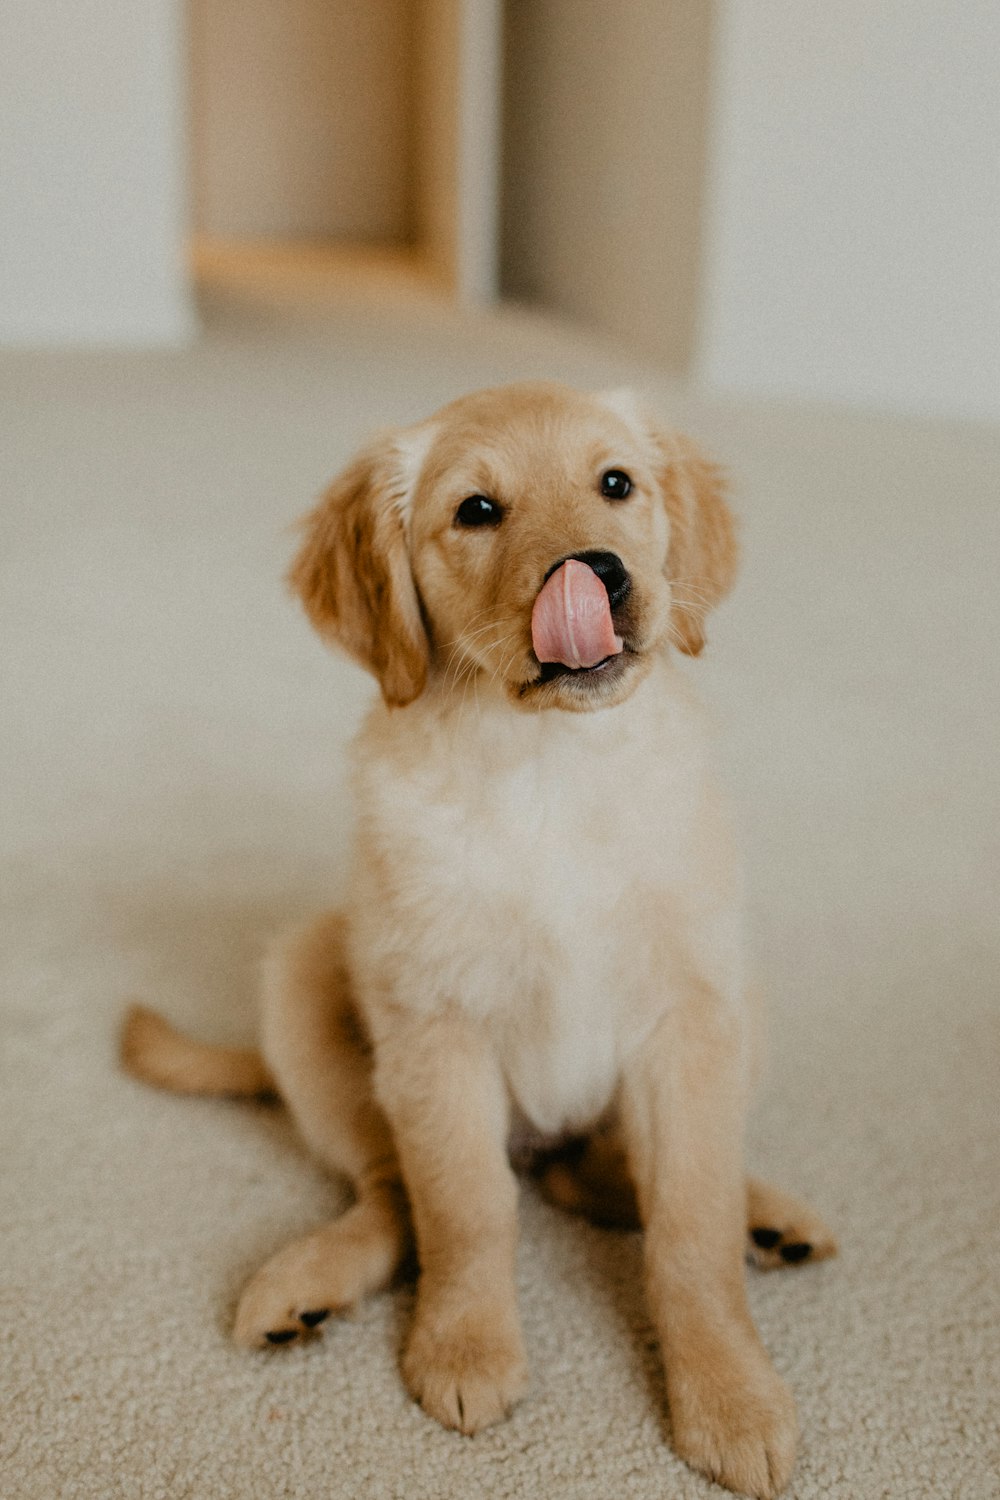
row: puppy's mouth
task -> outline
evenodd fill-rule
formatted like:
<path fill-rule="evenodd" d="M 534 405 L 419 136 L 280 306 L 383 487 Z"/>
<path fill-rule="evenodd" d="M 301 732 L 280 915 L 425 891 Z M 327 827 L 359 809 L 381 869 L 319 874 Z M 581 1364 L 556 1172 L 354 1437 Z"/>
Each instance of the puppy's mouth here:
<path fill-rule="evenodd" d="M 608 656 L 588 667 L 570 667 L 558 662 L 539 663 L 532 657 L 531 664 L 532 674 L 515 686 L 516 697 L 524 706 L 533 701 L 537 706 L 546 706 L 585 709 L 618 701 L 620 687 L 640 661 L 643 653 L 626 639 L 622 651 Z"/>
<path fill-rule="evenodd" d="M 591 666 L 572 667 L 558 661 L 541 663 L 539 674 L 529 686 L 546 684 L 560 678 L 570 678 L 581 680 L 591 678 L 617 665 L 623 665 L 622 659 L 625 654 L 631 654 L 626 644 L 622 652 L 607 656 Z"/>

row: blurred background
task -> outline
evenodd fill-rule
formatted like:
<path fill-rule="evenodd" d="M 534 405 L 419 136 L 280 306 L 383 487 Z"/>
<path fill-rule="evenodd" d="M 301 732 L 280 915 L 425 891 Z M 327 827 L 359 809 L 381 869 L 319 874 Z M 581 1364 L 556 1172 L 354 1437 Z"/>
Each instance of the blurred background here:
<path fill-rule="evenodd" d="M 130 8 L 107 0 L 7 0 L 0 66 L 0 343 L 169 343 L 195 335 L 191 271 L 278 249 L 291 253 L 347 246 L 481 302 L 502 294 L 558 311 L 663 365 L 717 388 L 872 404 L 910 412 L 994 420 L 1000 417 L 1000 87 L 1000 10 L 989 0 L 629 0 L 155 0 Z"/>
<path fill-rule="evenodd" d="M 1000 686 L 1000 5 L 984 0 L 0 0 L 0 1169 L 2 1176 L 0 1493 L 14 1500 L 312 1500 L 463 1500 L 516 1495 L 522 1500 L 706 1500 L 715 1491 L 673 1458 L 637 1237 L 607 1235 L 556 1215 L 525 1186 L 520 1286 L 534 1383 L 513 1420 L 468 1443 L 430 1424 L 408 1398 L 396 1371 L 410 1293 L 378 1299 L 313 1345 L 256 1361 L 230 1343 L 231 1310 L 242 1283 L 282 1243 L 342 1209 L 344 1194 L 305 1156 L 281 1112 L 156 1095 L 119 1074 L 115 1040 L 126 998 L 139 995 L 202 1038 L 244 1042 L 254 1036 L 258 959 L 276 929 L 338 899 L 351 841 L 347 748 L 376 690 L 368 676 L 315 640 L 282 584 L 296 520 L 374 429 L 419 420 L 464 391 L 520 378 L 557 378 L 591 390 L 633 384 L 660 421 L 686 431 L 730 472 L 744 558 L 737 590 L 709 622 L 709 649 L 684 668 L 713 707 L 746 860 L 754 969 L 773 1009 L 771 1067 L 748 1143 L 753 1169 L 812 1200 L 840 1237 L 840 1259 L 784 1277 L 749 1277 L 753 1314 L 798 1400 L 803 1436 L 794 1500 L 988 1500 L 1000 1475 L 1000 1008 Z"/>

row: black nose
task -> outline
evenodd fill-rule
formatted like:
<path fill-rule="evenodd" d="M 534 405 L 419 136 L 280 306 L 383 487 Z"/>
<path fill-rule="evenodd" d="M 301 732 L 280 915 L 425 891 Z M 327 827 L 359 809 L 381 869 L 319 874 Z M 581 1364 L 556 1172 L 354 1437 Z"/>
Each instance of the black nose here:
<path fill-rule="evenodd" d="M 602 581 L 608 594 L 612 610 L 618 607 L 626 600 L 631 588 L 631 578 L 622 561 L 615 553 L 594 550 L 571 554 L 561 559 L 549 569 L 546 578 L 565 562 L 572 558 L 588 565 Z"/>

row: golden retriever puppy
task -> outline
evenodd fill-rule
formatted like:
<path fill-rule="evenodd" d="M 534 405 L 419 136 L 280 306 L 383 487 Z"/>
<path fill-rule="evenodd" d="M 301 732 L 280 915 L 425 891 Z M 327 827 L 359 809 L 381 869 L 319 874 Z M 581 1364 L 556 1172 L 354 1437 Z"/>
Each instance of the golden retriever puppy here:
<path fill-rule="evenodd" d="M 357 739 L 352 767 L 358 826 L 345 904 L 284 940 L 267 961 L 260 1052 L 202 1047 L 137 1007 L 126 1022 L 124 1060 L 139 1076 L 186 1092 L 279 1092 L 313 1153 L 352 1182 L 357 1201 L 341 1218 L 281 1250 L 243 1292 L 235 1337 L 253 1347 L 290 1341 L 389 1281 L 414 1249 L 420 1273 L 416 1311 L 402 1363 L 408 1388 L 434 1418 L 467 1434 L 502 1418 L 523 1393 L 527 1372 L 514 1283 L 518 1185 L 511 1159 L 532 1159 L 551 1198 L 603 1222 L 643 1224 L 650 1309 L 661 1341 L 675 1450 L 699 1470 L 749 1496 L 776 1496 L 790 1477 L 797 1442 L 794 1403 L 767 1356 L 747 1309 L 744 1256 L 775 1266 L 833 1253 L 832 1237 L 807 1207 L 743 1175 L 744 1120 L 755 1055 L 755 1022 L 744 967 L 739 875 L 707 752 L 704 720 L 676 653 L 699 654 L 708 613 L 732 583 L 737 548 L 718 473 L 688 442 L 650 425 L 626 394 L 586 395 L 553 384 L 524 384 L 468 395 L 418 426 L 382 435 L 348 467 L 308 519 L 290 579 L 314 626 L 375 674 L 383 694 Z"/>

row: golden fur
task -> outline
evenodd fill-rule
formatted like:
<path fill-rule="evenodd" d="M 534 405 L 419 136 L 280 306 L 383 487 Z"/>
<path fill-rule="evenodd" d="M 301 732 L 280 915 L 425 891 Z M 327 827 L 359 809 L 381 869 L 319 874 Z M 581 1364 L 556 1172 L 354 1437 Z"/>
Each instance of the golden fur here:
<path fill-rule="evenodd" d="M 595 396 L 537 383 L 473 394 L 416 427 L 381 436 L 348 468 L 309 518 L 290 578 L 314 625 L 376 675 L 383 694 L 357 740 L 353 775 L 359 822 L 346 904 L 283 940 L 267 960 L 260 1056 L 193 1043 L 138 1007 L 125 1025 L 126 1065 L 152 1082 L 196 1092 L 279 1092 L 313 1153 L 352 1181 L 357 1202 L 342 1218 L 285 1248 L 246 1287 L 236 1318 L 236 1338 L 253 1346 L 290 1340 L 389 1281 L 413 1248 L 421 1271 L 416 1314 L 402 1363 L 409 1390 L 442 1423 L 470 1433 L 503 1417 L 525 1388 L 526 1368 L 514 1287 L 518 1189 L 510 1158 L 528 1156 L 551 1199 L 605 1223 L 643 1223 L 650 1307 L 662 1344 L 674 1446 L 689 1462 L 736 1491 L 773 1497 L 789 1480 L 796 1444 L 795 1406 L 765 1353 L 747 1310 L 743 1258 L 777 1266 L 833 1253 L 831 1235 L 805 1205 L 743 1175 L 743 1124 L 755 1053 L 755 1010 L 743 970 L 739 880 L 698 704 L 671 651 L 700 652 L 708 613 L 733 582 L 737 548 L 718 473 L 686 440 L 659 432 L 623 393 Z M 532 650 L 531 609 L 549 569 L 570 554 L 598 550 L 621 557 L 632 585 L 614 620 L 626 649 L 594 671 L 545 673 Z M 503 507 L 500 524 L 471 528 L 457 523 L 462 499 L 482 493 Z M 609 467 L 628 472 L 632 494 L 612 503 L 600 491 Z"/>

